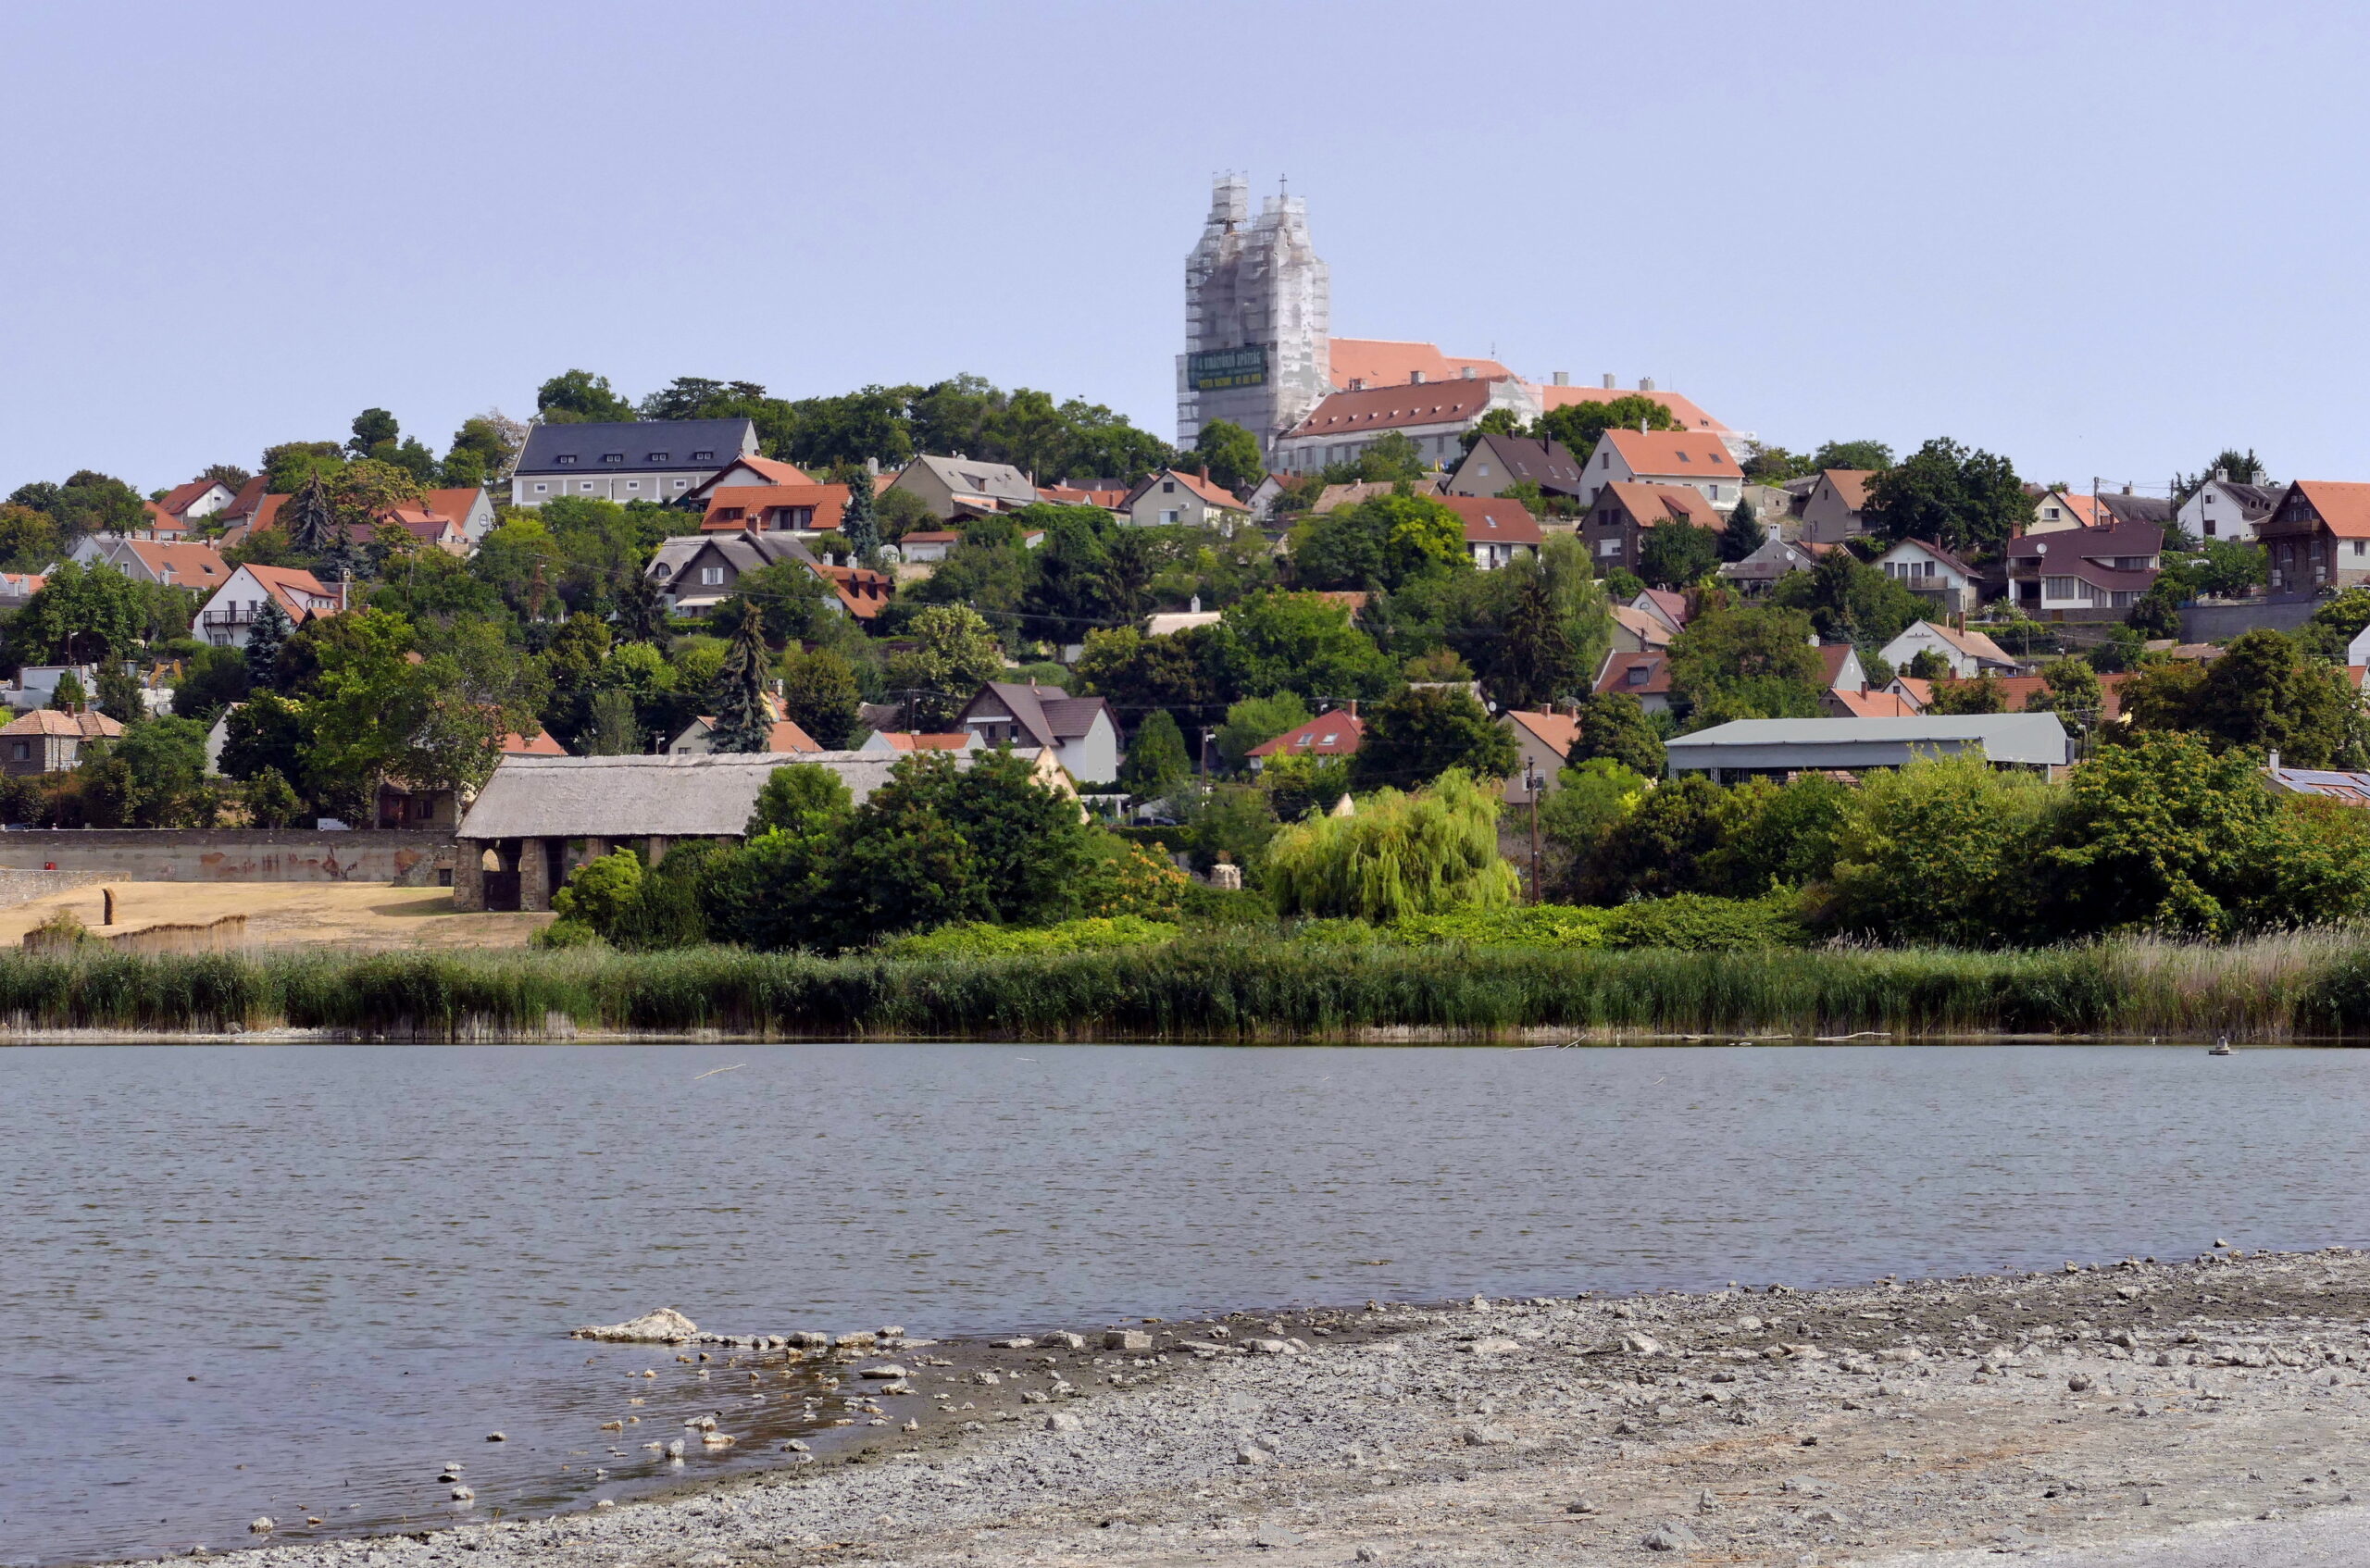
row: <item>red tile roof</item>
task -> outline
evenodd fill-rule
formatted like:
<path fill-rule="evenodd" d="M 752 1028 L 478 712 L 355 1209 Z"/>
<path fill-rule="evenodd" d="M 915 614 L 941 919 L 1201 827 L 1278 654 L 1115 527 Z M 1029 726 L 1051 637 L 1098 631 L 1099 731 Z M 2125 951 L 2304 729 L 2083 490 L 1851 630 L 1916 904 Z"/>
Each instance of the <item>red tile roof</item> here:
<path fill-rule="evenodd" d="M 1244 510 L 1244 504 L 1230 492 L 1200 475 L 1172 468 L 1166 474 L 1209 504 L 1227 509 Z"/>
<path fill-rule="evenodd" d="M 1491 405 L 1492 380 L 1462 379 L 1413 385 L 1382 386 L 1363 391 L 1336 392 L 1327 397 L 1301 423 L 1286 434 L 1290 437 L 1347 435 L 1373 430 L 1477 420 Z"/>
<path fill-rule="evenodd" d="M 243 519 L 252 514 L 266 494 L 267 478 L 259 475 L 249 479 L 238 492 L 230 504 L 216 516 L 231 520 Z"/>
<path fill-rule="evenodd" d="M 1863 691 L 1830 688 L 1824 700 L 1827 704 L 1842 711 L 1843 717 L 1881 718 L 1916 716 L 1921 710 L 1906 699 L 1889 691 Z"/>
<path fill-rule="evenodd" d="M 121 546 L 137 556 L 154 579 L 182 587 L 212 589 L 227 581 L 233 569 L 225 563 L 217 549 L 210 543 L 130 540 Z"/>
<path fill-rule="evenodd" d="M 145 516 L 143 527 L 158 534 L 179 535 L 187 531 L 188 524 L 185 519 L 166 510 L 160 502 L 143 502 Z"/>
<path fill-rule="evenodd" d="M 1635 474 L 1742 480 L 1741 470 L 1720 441 L 1703 433 L 1609 429 L 1601 440 L 1610 443 Z"/>
<path fill-rule="evenodd" d="M 1822 477 L 1828 481 L 1847 508 L 1855 513 L 1865 506 L 1867 483 L 1876 474 L 1876 470 L 1828 469 L 1822 471 Z"/>
<path fill-rule="evenodd" d="M 786 509 L 809 509 L 813 517 L 805 527 L 818 529 L 837 529 L 850 492 L 845 485 L 807 485 L 727 486 L 711 492 L 701 530 L 738 532 L 754 528 L 767 529 L 789 526 L 779 522 L 778 514 Z"/>
<path fill-rule="evenodd" d="M 517 732 L 504 736 L 501 748 L 503 755 L 538 755 L 559 756 L 568 754 L 563 747 L 540 726 L 531 739 Z"/>
<path fill-rule="evenodd" d="M 901 752 L 931 751 L 960 751 L 969 745 L 974 737 L 968 732 L 937 733 L 884 731 L 879 737 L 893 750 Z"/>
<path fill-rule="evenodd" d="M 1248 756 L 1264 758 L 1279 755 L 1346 756 L 1357 753 L 1363 738 L 1363 720 L 1348 710 L 1336 710 L 1320 716 L 1248 751 Z"/>
<path fill-rule="evenodd" d="M 1725 526 L 1725 515 L 1700 492 L 1684 486 L 1664 486 L 1631 480 L 1610 482 L 1602 487 L 1603 495 L 1621 507 L 1640 527 L 1651 527 L 1668 520 L 1685 521 L 1701 528 L 1719 529 Z"/>
<path fill-rule="evenodd" d="M 249 564 L 243 568 L 275 599 L 295 622 L 300 624 L 307 618 L 335 614 L 336 590 L 323 586 L 312 572 L 306 570 Z M 315 608 L 315 600 L 330 601 L 327 607 Z"/>
<path fill-rule="evenodd" d="M 1576 718 L 1563 713 L 1507 710 L 1501 716 L 1514 726 L 1529 732 L 1559 755 L 1567 755 L 1578 738 L 1579 726 Z"/>
<path fill-rule="evenodd" d="M 425 510 L 446 516 L 465 529 L 468 518 L 482 491 L 479 486 L 429 490 L 422 498 Z"/>
<path fill-rule="evenodd" d="M 1126 490 L 1093 490 L 1054 485 L 1038 487 L 1041 497 L 1049 503 L 1066 505 L 1088 505 L 1108 510 L 1118 510 L 1125 503 L 1128 493 Z"/>
<path fill-rule="evenodd" d="M 869 621 L 884 612 L 896 585 L 889 575 L 870 569 L 820 563 L 812 567 L 833 589 L 844 609 L 859 621 Z"/>
<path fill-rule="evenodd" d="M 2336 537 L 2351 539 L 2370 538 L 2370 483 L 2360 482 L 2296 480 L 2293 484 Z"/>
<path fill-rule="evenodd" d="M 1599 693 L 1621 692 L 1633 695 L 1667 694 L 1669 691 L 1669 654 L 1659 651 L 1639 653 L 1616 651 L 1609 654 L 1594 689 Z"/>
<path fill-rule="evenodd" d="M 1477 379 L 1510 378 L 1514 372 L 1493 359 L 1448 356 L 1430 342 L 1334 338 L 1329 341 L 1329 372 L 1334 388 L 1346 391 L 1355 380 L 1369 389 L 1409 382 L 1414 373 L 1422 372 L 1425 383 L 1463 379 L 1465 370 L 1471 367 Z"/>
<path fill-rule="evenodd" d="M 1470 497 L 1444 495 L 1436 498 L 1459 515 L 1464 523 L 1466 540 L 1468 544 L 1491 543 L 1539 548 L 1544 540 L 1537 519 L 1518 502 L 1503 497 Z"/>
<path fill-rule="evenodd" d="M 199 478 L 174 488 L 154 504 L 164 512 L 177 518 L 185 517 L 188 507 L 215 486 L 217 481 Z"/>
<path fill-rule="evenodd" d="M 92 739 L 114 738 L 122 735 L 123 726 L 116 720 L 92 708 L 72 714 L 48 709 L 40 709 L 26 713 L 0 728 L 0 735 L 12 736 L 51 735 Z"/>

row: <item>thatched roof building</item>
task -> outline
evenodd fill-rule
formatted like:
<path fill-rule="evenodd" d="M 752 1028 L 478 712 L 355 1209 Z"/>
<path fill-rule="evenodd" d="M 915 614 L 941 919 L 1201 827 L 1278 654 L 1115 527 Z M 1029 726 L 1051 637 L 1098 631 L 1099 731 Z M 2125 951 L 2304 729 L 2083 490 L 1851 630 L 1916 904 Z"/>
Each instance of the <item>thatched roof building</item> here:
<path fill-rule="evenodd" d="M 803 764 L 824 766 L 840 776 L 859 805 L 886 779 L 896 756 L 855 752 L 812 752 L 796 753 L 683 754 L 581 757 L 506 756 L 476 799 L 456 831 L 462 840 L 554 839 L 737 838 L 743 833 L 758 795 L 777 767 Z"/>

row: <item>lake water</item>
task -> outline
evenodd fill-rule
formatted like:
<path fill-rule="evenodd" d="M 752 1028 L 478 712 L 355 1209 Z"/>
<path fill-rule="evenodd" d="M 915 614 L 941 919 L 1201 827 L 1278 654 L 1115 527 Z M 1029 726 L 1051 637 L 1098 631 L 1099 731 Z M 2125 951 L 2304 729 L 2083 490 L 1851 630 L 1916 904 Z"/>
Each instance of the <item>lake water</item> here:
<path fill-rule="evenodd" d="M 1252 1307 L 1783 1282 L 1802 1286 L 2205 1250 L 2362 1243 L 2370 1233 L 2370 1053 L 2060 1046 L 1574 1050 L 961 1046 L 124 1047 L 0 1049 L 0 1564 L 243 1545 L 251 1517 L 323 1518 L 322 1534 L 452 1516 L 436 1467 L 464 1460 L 480 1512 L 558 1508 L 755 1455 L 661 1470 L 632 1442 L 588 1446 L 591 1412 L 615 1414 L 621 1379 L 642 1368 L 657 1438 L 716 1390 L 667 1352 L 566 1340 L 565 1329 L 672 1304 L 723 1333 L 904 1325 L 918 1336 L 1072 1325 Z"/>

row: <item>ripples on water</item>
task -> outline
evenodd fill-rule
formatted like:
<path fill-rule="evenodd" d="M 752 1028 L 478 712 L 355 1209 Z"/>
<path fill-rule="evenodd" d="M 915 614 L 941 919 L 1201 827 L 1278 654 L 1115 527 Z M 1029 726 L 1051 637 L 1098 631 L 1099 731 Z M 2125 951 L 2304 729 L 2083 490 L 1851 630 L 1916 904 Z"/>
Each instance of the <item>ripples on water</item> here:
<path fill-rule="evenodd" d="M 2357 1243 L 2366 1227 L 2363 1054 L 2279 1051 L 2214 1061 L 2193 1047 L 1974 1047 L 1576 1051 L 879 1045 L 756 1047 L 89 1047 L 0 1049 L 0 1313 L 29 1330 L 0 1341 L 0 1563 L 242 1545 L 256 1513 L 334 1531 L 452 1516 L 436 1466 L 463 1460 L 481 1513 L 561 1507 L 651 1479 L 756 1461 L 749 1449 L 671 1473 L 638 1448 L 717 1402 L 716 1384 L 662 1351 L 567 1341 L 563 1329 L 672 1304 L 726 1333 L 904 1325 L 927 1336 L 1291 1303 L 1785 1282 L 1795 1286 L 2202 1250 L 2217 1234 L 2249 1248 Z M 803 1385 L 769 1373 L 739 1426 L 774 1438 L 800 1429 Z"/>

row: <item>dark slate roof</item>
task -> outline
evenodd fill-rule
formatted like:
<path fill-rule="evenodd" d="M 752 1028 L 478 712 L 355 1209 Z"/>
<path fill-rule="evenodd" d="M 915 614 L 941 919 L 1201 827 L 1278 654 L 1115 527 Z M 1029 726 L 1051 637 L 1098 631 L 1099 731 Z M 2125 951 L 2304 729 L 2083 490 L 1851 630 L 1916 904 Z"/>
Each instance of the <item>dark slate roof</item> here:
<path fill-rule="evenodd" d="M 755 447 L 754 422 L 745 417 L 698 420 L 540 424 L 531 429 L 516 472 L 520 475 L 610 471 L 715 471 Z M 693 453 L 709 454 L 695 460 Z"/>
<path fill-rule="evenodd" d="M 1474 453 L 1485 445 L 1491 448 L 1511 481 L 1529 480 L 1537 483 L 1545 491 L 1577 494 L 1580 480 L 1582 465 L 1562 442 L 1491 432 L 1476 442 Z M 1464 461 L 1472 461 L 1471 452 Z"/>
<path fill-rule="evenodd" d="M 2174 516 L 2173 502 L 2167 497 L 2144 496 L 2116 492 L 2102 492 L 2098 496 L 2099 505 L 2119 522 L 2151 524 L 2162 527 L 2169 525 Z"/>
<path fill-rule="evenodd" d="M 1063 688 L 1010 682 L 988 682 L 966 710 L 965 718 L 978 706 L 980 697 L 992 694 L 1038 745 L 1052 746 L 1087 735 L 1096 715 L 1108 710 L 1105 698 L 1071 698 Z"/>

